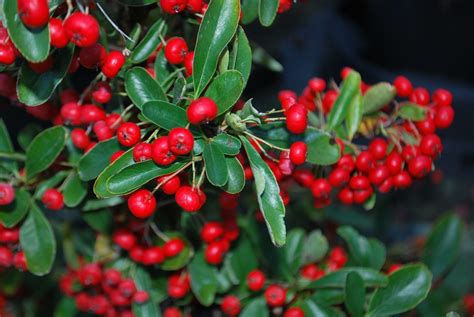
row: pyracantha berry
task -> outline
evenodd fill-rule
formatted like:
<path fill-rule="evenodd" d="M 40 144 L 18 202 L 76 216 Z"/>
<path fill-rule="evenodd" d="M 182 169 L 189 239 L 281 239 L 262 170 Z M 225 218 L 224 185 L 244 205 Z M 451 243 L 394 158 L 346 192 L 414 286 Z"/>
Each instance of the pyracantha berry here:
<path fill-rule="evenodd" d="M 131 147 L 138 143 L 139 142 L 141 138 L 141 134 L 139 126 L 137 124 L 130 122 L 125 122 L 118 128 L 117 133 L 117 138 L 120 144 L 127 147 Z"/>
<path fill-rule="evenodd" d="M 63 195 L 59 190 L 55 189 L 47 189 L 44 193 L 42 197 L 42 202 L 45 206 L 47 208 L 51 210 L 61 210 L 64 206 L 64 199 Z"/>
<path fill-rule="evenodd" d="M 156 200 L 152 193 L 145 189 L 140 189 L 129 196 L 128 201 L 128 207 L 132 214 L 138 218 L 146 218 L 150 216 L 155 212 L 156 208 Z"/>
<path fill-rule="evenodd" d="M 173 37 L 167 41 L 164 51 L 165 56 L 167 60 L 169 63 L 174 65 L 181 64 L 185 61 L 185 58 L 188 52 L 188 47 L 184 39 L 180 37 Z"/>
<path fill-rule="evenodd" d="M 38 28 L 42 27 L 48 23 L 49 19 L 49 8 L 47 0 L 18 0 L 17 5 L 18 15 L 22 21 L 27 27 L 34 28 Z"/>
<path fill-rule="evenodd" d="M 91 15 L 79 12 L 74 12 L 65 20 L 64 25 L 67 35 L 72 43 L 80 47 L 87 47 L 97 42 L 99 38 L 100 32 L 100 28 L 98 23 L 96 19 Z"/>
<path fill-rule="evenodd" d="M 217 117 L 218 109 L 216 104 L 211 98 L 205 97 L 201 97 L 201 98 L 194 100 L 189 106 L 187 110 L 187 115 L 188 121 L 192 124 L 196 125 L 208 123 L 208 122 L 213 120 Z"/>

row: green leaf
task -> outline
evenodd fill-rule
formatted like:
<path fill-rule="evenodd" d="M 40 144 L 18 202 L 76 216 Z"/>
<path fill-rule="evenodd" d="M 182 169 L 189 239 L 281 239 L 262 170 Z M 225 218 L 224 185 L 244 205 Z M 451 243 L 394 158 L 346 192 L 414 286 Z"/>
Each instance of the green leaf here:
<path fill-rule="evenodd" d="M 224 155 L 221 151 L 218 146 L 212 143 L 208 143 L 204 148 L 203 155 L 206 170 L 206 174 L 209 181 L 212 185 L 219 187 L 224 186 L 227 182 L 228 178 L 226 161 Z"/>
<path fill-rule="evenodd" d="M 12 153 L 14 152 L 14 148 L 12 144 L 10 136 L 7 128 L 3 120 L 3 119 L 0 118 L 0 152 L 7 153 Z M 13 160 L 9 160 L 1 158 L 0 159 L 0 165 L 3 165 L 4 167 L 8 167 L 9 170 L 15 170 L 18 168 L 17 163 Z"/>
<path fill-rule="evenodd" d="M 459 317 L 461 316 L 457 313 L 455 312 L 450 312 L 446 314 L 446 317 Z"/>
<path fill-rule="evenodd" d="M 67 179 L 65 183 L 62 191 L 64 198 L 64 202 L 66 206 L 72 208 L 78 206 L 86 196 L 88 192 L 88 184 L 80 179 L 79 175 L 74 170 Z"/>
<path fill-rule="evenodd" d="M 352 101 L 349 106 L 349 109 L 347 114 L 346 121 L 348 136 L 349 140 L 352 140 L 355 134 L 358 130 L 362 119 L 363 106 L 362 105 L 362 95 L 360 91 L 354 96 Z"/>
<path fill-rule="evenodd" d="M 385 316 L 396 315 L 410 310 L 414 308 L 426 298 L 431 287 L 431 282 L 432 276 L 428 269 L 423 264 L 415 264 L 411 265 L 407 265 L 389 275 L 388 279 L 389 281 L 387 286 L 376 290 L 371 299 L 369 305 L 367 316 Z"/>
<path fill-rule="evenodd" d="M 278 251 L 283 253 L 284 259 L 289 270 L 292 274 L 296 274 L 301 266 L 303 258 L 303 250 L 304 246 L 303 243 L 305 238 L 305 234 L 304 230 L 296 228 L 288 232 L 287 241 L 283 248 Z"/>
<path fill-rule="evenodd" d="M 235 137 L 225 133 L 221 133 L 212 139 L 212 143 L 216 145 L 225 155 L 229 155 L 233 156 L 237 155 L 240 151 L 241 147 L 241 143 L 239 139 Z"/>
<path fill-rule="evenodd" d="M 151 5 L 152 4 L 156 4 L 156 0 L 118 0 L 121 4 L 129 6 L 133 6 L 138 7 Z"/>
<path fill-rule="evenodd" d="M 106 182 L 108 190 L 115 195 L 122 195 L 130 193 L 149 182 L 151 180 L 161 176 L 170 174 L 175 172 L 185 165 L 185 162 L 176 162 L 168 166 L 163 167 L 156 165 L 153 161 L 149 160 L 144 162 L 138 163 L 124 168 L 116 174 L 109 178 L 110 179 Z"/>
<path fill-rule="evenodd" d="M 217 291 L 217 286 L 216 273 L 215 268 L 211 267 L 205 260 L 203 251 L 196 254 L 188 266 L 188 271 L 190 275 L 191 283 L 191 288 L 194 294 L 199 302 L 206 307 L 212 305 Z"/>
<path fill-rule="evenodd" d="M 183 250 L 175 257 L 167 257 L 166 259 L 160 266 L 161 269 L 167 271 L 175 271 L 180 269 L 186 266 L 192 258 L 194 254 L 194 250 L 192 245 L 184 235 L 179 232 L 165 232 L 166 236 L 173 238 L 178 238 L 184 242 L 185 246 Z M 162 241 L 162 246 L 164 243 Z"/>
<path fill-rule="evenodd" d="M 163 84 L 170 74 L 170 71 L 169 64 L 164 54 L 164 50 L 160 50 L 157 54 L 155 61 L 154 67 L 156 79 L 159 83 L 163 85 Z"/>
<path fill-rule="evenodd" d="M 19 101 L 29 106 L 37 106 L 42 104 L 49 100 L 56 89 L 66 75 L 74 52 L 74 46 L 71 44 L 65 48 L 54 52 L 52 56 L 53 60 L 53 67 L 49 70 L 43 73 L 37 73 L 31 69 L 27 62 L 24 62 L 21 67 L 19 72 L 17 84 L 17 90 Z"/>
<path fill-rule="evenodd" d="M 50 188 L 54 188 L 58 186 L 69 174 L 67 171 L 60 171 L 56 173 L 51 177 L 43 181 L 37 185 L 33 198 L 39 200 L 41 199 L 45 191 Z"/>
<path fill-rule="evenodd" d="M 111 198 L 98 199 L 88 200 L 81 209 L 83 210 L 81 211 L 92 211 L 109 207 L 113 207 L 121 204 L 124 200 L 120 197 L 109 197 Z"/>
<path fill-rule="evenodd" d="M 259 1 L 255 0 L 242 0 L 241 2 L 241 6 L 242 16 L 241 23 L 246 24 L 248 24 L 254 21 L 258 16 L 259 5 Z"/>
<path fill-rule="evenodd" d="M 283 71 L 283 67 L 280 63 L 261 47 L 259 46 L 254 43 L 252 43 L 252 58 L 253 62 L 260 65 L 265 67 L 270 70 L 276 72 L 281 72 Z"/>
<path fill-rule="evenodd" d="M 26 152 L 26 158 L 25 167 L 27 178 L 29 179 L 51 166 L 62 151 L 65 145 L 67 134 L 66 129 L 62 126 L 56 126 L 45 130 L 35 137 L 29 146 Z"/>
<path fill-rule="evenodd" d="M 440 219 L 435 225 L 428 237 L 423 251 L 422 260 L 430 269 L 435 278 L 442 276 L 445 273 L 452 267 L 453 267 L 460 255 L 463 227 L 461 219 L 456 214 L 448 214 Z"/>
<path fill-rule="evenodd" d="M 259 0 L 259 17 L 260 23 L 264 26 L 268 27 L 271 26 L 275 18 L 276 18 L 277 12 L 279 5 L 279 0 Z"/>
<path fill-rule="evenodd" d="M 344 226 L 338 229 L 337 233 L 345 240 L 348 245 L 351 261 L 358 266 L 370 267 L 376 270 L 380 270 L 385 262 L 386 253 L 385 248 L 378 240 L 372 240 L 370 241 L 366 238 L 362 236 L 354 229 L 350 227 Z"/>
<path fill-rule="evenodd" d="M 84 211 L 83 210 L 82 217 L 87 224 L 93 229 L 101 233 L 106 233 L 104 234 L 110 233 L 110 229 L 114 221 L 112 212 L 108 209 L 100 209 L 102 210 Z"/>
<path fill-rule="evenodd" d="M 94 192 L 98 198 L 110 198 L 116 196 L 108 190 L 107 186 L 107 182 L 109 178 L 116 174 L 123 169 L 131 165 L 135 164 L 132 153 L 133 149 L 130 149 L 121 156 L 111 164 L 106 167 L 99 175 L 96 180 L 94 184 L 94 189 L 93 187 Z"/>
<path fill-rule="evenodd" d="M 226 256 L 224 265 L 228 268 L 227 272 L 230 276 L 232 281 L 237 284 L 246 279 L 247 276 L 250 272 L 258 267 L 258 262 L 256 257 L 248 255 L 253 254 L 253 248 L 249 240 L 245 236 L 241 236 L 238 241 L 236 247 Z"/>
<path fill-rule="evenodd" d="M 253 299 L 247 304 L 246 304 L 241 313 L 239 316 L 242 317 L 269 317 L 270 315 L 269 309 L 267 304 L 264 298 L 260 297 Z"/>
<path fill-rule="evenodd" d="M 345 294 L 343 290 L 341 289 L 320 289 L 312 295 L 311 298 L 314 301 L 318 304 L 325 305 L 325 306 L 330 305 L 335 305 L 339 304 L 344 303 L 345 298 Z"/>
<path fill-rule="evenodd" d="M 339 160 L 340 156 L 340 147 L 338 143 L 334 141 L 331 137 L 325 134 L 319 134 L 314 137 L 307 140 L 308 149 L 307 158 L 307 162 L 318 165 L 326 166 L 327 165 L 331 165 L 335 163 Z"/>
<path fill-rule="evenodd" d="M 396 95 L 396 91 L 395 87 L 388 83 L 380 83 L 371 87 L 366 91 L 362 100 L 362 106 L 364 114 L 376 112 L 383 107 L 388 104 L 394 99 Z"/>
<path fill-rule="evenodd" d="M 136 106 L 141 109 L 144 104 L 149 101 L 167 101 L 166 95 L 159 83 L 154 79 L 151 76 L 144 68 L 140 67 L 134 67 L 127 71 L 125 78 L 125 89 L 129 97 Z"/>
<path fill-rule="evenodd" d="M 185 127 L 188 123 L 186 112 L 184 109 L 176 105 L 167 102 L 161 101 L 149 101 L 144 104 L 142 110 L 145 117 L 160 127 L 165 129 L 170 130 L 176 127 Z"/>
<path fill-rule="evenodd" d="M 4 206 L 0 206 L 0 222 L 4 227 L 11 228 L 18 224 L 24 217 L 27 213 L 30 207 L 31 198 L 28 192 L 22 189 L 18 189 L 20 190 L 16 190 L 15 196 L 15 200 L 11 204 Z"/>
<path fill-rule="evenodd" d="M 77 312 L 75 301 L 73 297 L 64 297 L 66 296 L 62 297 L 55 309 L 54 313 L 54 317 L 75 316 Z"/>
<path fill-rule="evenodd" d="M 359 317 L 363 316 L 364 312 L 365 297 L 366 293 L 363 279 L 355 272 L 350 272 L 347 276 L 346 280 L 345 291 L 345 306 L 347 310 L 351 315 L 355 317 Z"/>
<path fill-rule="evenodd" d="M 183 75 L 179 72 L 178 77 L 174 82 L 174 85 L 172 91 L 173 99 L 172 104 L 176 104 L 180 103 L 183 99 L 185 99 L 186 90 L 187 90 L 186 80 Z"/>
<path fill-rule="evenodd" d="M 9 36 L 15 46 L 27 60 L 38 63 L 45 60 L 49 54 L 50 44 L 49 29 L 47 25 L 39 29 L 30 29 L 23 24 L 17 11 L 17 0 L 3 0 L 3 9 L 5 21 Z"/>
<path fill-rule="evenodd" d="M 245 176 L 243 168 L 241 164 L 237 158 L 231 157 L 225 157 L 227 169 L 228 181 L 222 189 L 231 194 L 235 194 L 240 193 L 243 189 L 245 185 Z"/>
<path fill-rule="evenodd" d="M 155 52 L 157 48 L 161 41 L 160 36 L 166 34 L 167 27 L 166 22 L 162 19 L 158 19 L 149 29 L 145 36 L 135 48 L 129 58 L 131 63 L 138 64 L 145 61 L 149 56 Z"/>
<path fill-rule="evenodd" d="M 427 108 L 413 103 L 407 102 L 400 104 L 400 108 L 398 110 L 397 115 L 402 118 L 413 121 L 421 121 L 425 119 L 426 117 Z"/>
<path fill-rule="evenodd" d="M 354 267 L 345 267 L 337 271 L 332 272 L 319 279 L 315 281 L 310 283 L 307 288 L 344 288 L 346 283 L 347 275 L 351 272 L 356 272 L 364 281 L 365 287 L 382 287 L 386 286 L 388 282 L 388 277 L 376 270 L 370 268 Z"/>
<path fill-rule="evenodd" d="M 337 310 L 331 307 L 327 307 L 317 303 L 317 302 L 312 299 L 306 299 L 308 300 L 304 301 L 302 306 L 301 306 L 305 313 L 305 316 L 318 317 L 338 317 L 345 316 L 344 314 Z"/>
<path fill-rule="evenodd" d="M 245 87 L 250 75 L 252 64 L 252 51 L 247 37 L 243 28 L 239 27 L 233 43 L 232 51 L 230 53 L 229 69 L 234 69 L 238 71 L 242 74 L 243 78 L 243 86 Z"/>
<path fill-rule="evenodd" d="M 36 135 L 40 133 L 43 129 L 42 127 L 36 124 L 27 124 L 19 133 L 17 137 L 18 144 L 20 145 L 22 149 L 26 150 L 29 145 Z"/>
<path fill-rule="evenodd" d="M 277 182 L 273 173 L 267 164 L 263 160 L 258 153 L 253 147 L 246 137 L 240 136 L 241 140 L 243 144 L 249 160 L 254 176 L 258 203 L 267 225 L 268 230 L 272 241 L 276 246 L 284 246 L 286 239 L 286 229 L 284 220 L 285 212 L 285 208 L 282 200 L 279 194 L 280 190 Z"/>
<path fill-rule="evenodd" d="M 33 203 L 26 219 L 20 228 L 20 244 L 25 254 L 28 270 L 30 272 L 36 275 L 41 276 L 48 274 L 51 270 L 56 254 L 56 242 L 53 231 L 50 224 L 39 208 Z"/>
<path fill-rule="evenodd" d="M 339 126 L 346 117 L 352 100 L 360 90 L 361 78 L 360 74 L 354 71 L 351 71 L 344 81 L 340 92 L 338 97 L 333 106 L 328 116 L 327 127 L 326 125 L 327 130 L 332 131 Z"/>
<path fill-rule="evenodd" d="M 209 87 L 206 91 L 205 96 L 210 98 L 214 100 L 218 107 L 218 116 L 226 112 L 233 107 L 241 95 L 243 90 L 243 79 L 242 74 L 238 71 L 234 70 L 230 70 L 224 72 L 218 76 L 210 83 Z"/>
<path fill-rule="evenodd" d="M 121 148 L 116 138 L 113 138 L 108 140 L 98 143 L 81 158 L 78 165 L 78 171 L 80 176 L 82 180 L 87 181 L 94 179 L 109 165 L 111 156 Z"/>
<path fill-rule="evenodd" d="M 313 230 L 307 237 L 303 245 L 303 260 L 302 265 L 317 262 L 324 258 L 329 248 L 329 244 L 325 236 L 321 232 L 320 230 Z"/>
<path fill-rule="evenodd" d="M 135 317 L 145 317 L 152 316 L 161 317 L 161 314 L 151 295 L 153 294 L 153 287 L 151 281 L 151 277 L 149 273 L 145 270 L 139 266 L 135 266 L 132 272 L 132 277 L 135 283 L 137 290 L 145 291 L 150 295 L 150 299 L 146 302 L 142 304 L 133 303 L 132 306 L 133 313 Z"/>
<path fill-rule="evenodd" d="M 195 89 L 195 98 L 200 96 L 215 73 L 220 55 L 235 34 L 238 25 L 240 10 L 240 0 L 213 0 L 210 3 L 199 29 L 195 51 L 195 55 L 193 67 L 193 78 Z"/>
<path fill-rule="evenodd" d="M 132 29 L 129 34 L 129 37 L 133 40 L 128 40 L 126 45 L 126 49 L 131 50 L 132 50 L 138 45 L 138 41 L 140 37 L 142 31 L 142 27 L 139 23 L 135 23 Z"/>

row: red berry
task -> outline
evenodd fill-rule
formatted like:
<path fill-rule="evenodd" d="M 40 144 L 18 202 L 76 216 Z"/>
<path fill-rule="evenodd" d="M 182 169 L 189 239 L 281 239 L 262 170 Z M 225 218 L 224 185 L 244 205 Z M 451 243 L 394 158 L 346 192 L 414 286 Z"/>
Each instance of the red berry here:
<path fill-rule="evenodd" d="M 222 248 L 222 244 L 218 242 L 210 242 L 212 243 L 208 244 L 206 248 L 204 253 L 206 261 L 210 264 L 215 265 L 222 263 L 224 255 L 224 249 Z"/>
<path fill-rule="evenodd" d="M 364 190 L 368 189 L 371 185 L 369 180 L 366 176 L 362 175 L 358 175 L 352 177 L 349 182 L 349 187 L 354 191 L 360 190 Z"/>
<path fill-rule="evenodd" d="M 411 101 L 420 105 L 428 105 L 430 102 L 430 95 L 427 89 L 419 87 L 421 88 L 418 88 L 414 89 L 410 96 L 410 101 Z"/>
<path fill-rule="evenodd" d="M 164 12 L 165 12 L 169 14 L 176 14 L 184 10 L 186 6 L 187 2 L 186 0 L 160 0 L 160 6 Z"/>
<path fill-rule="evenodd" d="M 303 133 L 306 129 L 308 122 L 307 117 L 308 113 L 307 109 L 303 106 L 299 104 L 295 104 L 288 109 L 286 113 L 286 125 L 288 130 L 294 134 L 299 134 Z"/>
<path fill-rule="evenodd" d="M 117 51 L 111 51 L 107 56 L 102 67 L 102 73 L 109 78 L 113 78 L 117 76 L 125 62 L 125 57 L 121 52 Z"/>
<path fill-rule="evenodd" d="M 140 189 L 129 196 L 128 201 L 128 207 L 133 215 L 139 218 L 146 218 L 150 216 L 155 212 L 156 208 L 156 200 L 154 196 L 153 196 L 151 192 L 145 189 Z"/>
<path fill-rule="evenodd" d="M 240 313 L 241 307 L 240 301 L 236 296 L 230 295 L 226 295 L 222 300 L 221 304 L 221 308 L 225 315 L 232 317 L 236 316 Z"/>
<path fill-rule="evenodd" d="M 149 299 L 150 298 L 148 292 L 142 290 L 138 290 L 133 296 L 133 302 L 138 304 L 142 304 L 147 302 Z"/>
<path fill-rule="evenodd" d="M 143 259 L 145 251 L 142 247 L 138 246 L 136 246 L 130 250 L 129 253 L 130 258 L 135 262 L 140 263 L 140 262 L 146 265 L 149 265 L 144 263 Z M 164 259 L 164 254 L 163 257 Z"/>
<path fill-rule="evenodd" d="M 304 312 L 301 308 L 297 307 L 292 307 L 288 309 L 287 309 L 284 314 L 283 317 L 303 317 L 305 316 Z"/>
<path fill-rule="evenodd" d="M 77 273 L 79 281 L 83 286 L 89 286 L 96 285 L 100 283 L 102 278 L 102 271 L 100 265 L 96 263 L 91 263 L 83 266 Z"/>
<path fill-rule="evenodd" d="M 201 239 L 206 243 L 210 243 L 217 240 L 218 239 L 224 234 L 224 229 L 220 223 L 216 222 L 208 222 L 206 223 L 205 223 L 201 230 L 200 235 Z"/>
<path fill-rule="evenodd" d="M 419 148 L 421 153 L 428 156 L 432 158 L 436 158 L 442 152 L 443 148 L 441 141 L 441 140 L 438 135 L 434 134 L 430 135 L 423 136 L 422 140 L 421 140 Z"/>
<path fill-rule="evenodd" d="M 323 109 L 324 113 L 326 114 L 330 112 L 334 104 L 338 97 L 338 92 L 334 90 L 328 90 L 324 96 L 322 101 Z"/>
<path fill-rule="evenodd" d="M 362 151 L 357 157 L 355 165 L 356 165 L 357 169 L 361 172 L 367 173 L 370 169 L 374 167 L 375 161 L 374 163 L 374 158 L 372 153 L 368 151 Z"/>
<path fill-rule="evenodd" d="M 102 141 L 107 140 L 113 137 L 114 135 L 114 131 L 109 127 L 105 121 L 100 120 L 95 123 L 93 127 L 93 131 L 97 137 L 99 141 Z"/>
<path fill-rule="evenodd" d="M 71 135 L 71 139 L 74 146 L 79 149 L 84 149 L 88 147 L 90 143 L 90 139 L 88 135 L 84 129 L 78 128 L 76 128 L 72 130 Z"/>
<path fill-rule="evenodd" d="M 42 27 L 48 23 L 49 17 L 49 8 L 47 0 L 18 0 L 17 5 L 18 15 L 22 21 L 27 27 L 34 28 L 38 28 Z"/>
<path fill-rule="evenodd" d="M 405 171 L 403 171 L 398 174 L 392 177 L 394 187 L 399 188 L 401 189 L 410 187 L 412 183 L 412 179 L 409 173 Z"/>
<path fill-rule="evenodd" d="M 455 114 L 453 108 L 451 107 L 441 107 L 437 110 L 434 121 L 436 128 L 443 129 L 450 127 L 454 119 Z"/>
<path fill-rule="evenodd" d="M 27 266 L 26 257 L 23 251 L 19 251 L 21 252 L 18 252 L 14 255 L 13 262 L 14 267 L 18 270 L 24 272 L 28 270 Z"/>
<path fill-rule="evenodd" d="M 81 107 L 81 121 L 83 124 L 87 124 L 94 123 L 98 121 L 103 120 L 106 118 L 106 114 L 104 110 L 100 107 L 92 104 L 87 104 L 82 106 Z"/>
<path fill-rule="evenodd" d="M 307 146 L 304 142 L 300 141 L 293 143 L 291 147 L 290 148 L 290 160 L 291 160 L 293 164 L 298 165 L 304 164 L 306 160 L 307 152 Z"/>
<path fill-rule="evenodd" d="M 308 86 L 314 94 L 323 92 L 326 88 L 326 82 L 324 79 L 318 78 L 313 78 L 309 81 Z"/>
<path fill-rule="evenodd" d="M 353 203 L 354 199 L 354 195 L 352 191 L 349 188 L 345 188 L 341 190 L 338 195 L 339 200 L 344 204 L 349 205 Z"/>
<path fill-rule="evenodd" d="M 133 249 L 137 242 L 136 238 L 132 232 L 131 232 L 126 229 L 115 231 L 112 237 L 113 242 L 118 245 L 123 249 L 129 251 Z"/>
<path fill-rule="evenodd" d="M 346 154 L 342 156 L 341 157 L 337 163 L 337 167 L 340 167 L 344 169 L 349 172 L 352 172 L 355 168 L 355 164 L 353 156 L 349 154 Z"/>
<path fill-rule="evenodd" d="M 104 272 L 104 282 L 109 286 L 110 286 L 114 287 L 118 285 L 122 279 L 121 272 L 115 269 L 109 269 Z"/>
<path fill-rule="evenodd" d="M 118 288 L 123 296 L 128 298 L 134 295 L 136 291 L 136 287 L 134 281 L 130 279 L 126 279 L 124 280 L 123 280 L 119 283 Z"/>
<path fill-rule="evenodd" d="M 42 197 L 42 202 L 45 206 L 47 208 L 54 211 L 61 210 L 64 206 L 64 199 L 62 194 L 59 190 L 55 189 L 47 189 L 44 193 Z"/>
<path fill-rule="evenodd" d="M 145 265 L 154 265 L 162 263 L 165 259 L 165 254 L 162 248 L 157 246 L 156 246 L 144 250 L 143 254 L 141 258 L 141 262 Z"/>
<path fill-rule="evenodd" d="M 331 171 L 328 177 L 328 180 L 331 186 L 336 187 L 340 187 L 347 183 L 349 181 L 350 177 L 350 172 L 341 167 L 337 167 Z"/>
<path fill-rule="evenodd" d="M 350 67 L 344 67 L 341 71 L 340 75 L 343 80 L 347 78 L 346 77 L 354 70 Z"/>
<path fill-rule="evenodd" d="M 388 177 L 383 183 L 379 185 L 378 190 L 382 193 L 389 193 L 393 186 L 393 179 L 392 177 Z"/>
<path fill-rule="evenodd" d="M 315 179 L 311 187 L 311 190 L 313 197 L 318 198 L 328 198 L 330 195 L 332 188 L 332 187 L 328 180 L 323 178 Z"/>
<path fill-rule="evenodd" d="M 278 98 L 284 110 L 287 110 L 297 102 L 297 97 L 296 93 L 290 90 L 283 90 L 278 93 Z"/>
<path fill-rule="evenodd" d="M 8 248 L 0 245 L 0 268 L 7 268 L 11 266 L 12 265 L 14 256 L 11 250 Z"/>
<path fill-rule="evenodd" d="M 330 251 L 329 256 L 329 260 L 332 262 L 336 263 L 339 268 L 342 267 L 347 263 L 348 257 L 346 252 L 343 248 L 339 247 L 335 247 Z"/>
<path fill-rule="evenodd" d="M 170 179 L 169 176 L 162 176 L 157 179 L 157 183 L 159 184 L 166 180 L 167 181 L 162 184 L 161 188 L 165 194 L 170 195 L 174 195 L 181 185 L 181 181 L 179 177 L 178 176 L 174 176 Z"/>
<path fill-rule="evenodd" d="M 74 12 L 65 20 L 64 25 L 67 35 L 70 39 L 72 43 L 80 47 L 87 47 L 92 45 L 98 41 L 100 33 L 100 28 L 98 23 L 96 19 L 92 16 L 84 13 L 78 12 Z"/>
<path fill-rule="evenodd" d="M 190 282 L 189 275 L 187 274 L 177 273 L 177 274 L 170 276 L 168 280 L 168 293 L 171 298 L 175 298 L 175 299 L 184 297 L 190 290 Z"/>
<path fill-rule="evenodd" d="M 253 270 L 248 274 L 246 279 L 247 285 L 250 290 L 255 292 L 259 291 L 264 287 L 266 279 L 265 275 L 262 271 L 258 270 Z"/>
<path fill-rule="evenodd" d="M 0 206 L 7 205 L 8 205 L 14 201 L 15 197 L 15 193 L 14 189 L 11 184 L 5 183 L 0 183 Z M 1 224 L 0 227 L 1 229 Z"/>
<path fill-rule="evenodd" d="M 187 110 L 187 115 L 188 121 L 192 124 L 196 125 L 208 123 L 216 118 L 218 112 L 218 108 L 215 102 L 211 98 L 205 97 L 201 97 L 201 98 L 194 100 L 189 106 Z"/>
<path fill-rule="evenodd" d="M 194 53 L 194 51 L 190 51 L 192 52 L 187 53 L 184 62 L 184 64 L 187 76 L 191 76 L 193 72 Z M 189 2 L 188 3 L 189 5 Z"/>
<path fill-rule="evenodd" d="M 394 85 L 397 91 L 398 96 L 402 97 L 406 97 L 410 96 L 413 90 L 413 87 L 411 83 L 407 78 L 402 76 L 398 76 L 394 81 Z"/>
<path fill-rule="evenodd" d="M 265 291 L 264 296 L 266 300 L 268 305 L 272 307 L 276 307 L 284 305 L 286 300 L 286 296 L 287 290 L 285 289 L 281 286 L 275 284 L 271 284 Z"/>
<path fill-rule="evenodd" d="M 62 117 L 65 121 L 65 123 L 68 123 L 74 126 L 80 125 L 81 123 L 81 106 L 74 102 L 64 104 L 61 108 L 60 113 Z"/>
<path fill-rule="evenodd" d="M 312 281 L 316 280 L 323 276 L 324 276 L 325 272 L 316 265 L 314 264 L 308 264 L 304 266 L 303 266 L 300 271 L 300 275 L 304 278 L 309 280 Z"/>
<path fill-rule="evenodd" d="M 380 165 L 370 170 L 369 174 L 369 178 L 370 182 L 376 185 L 378 185 L 382 184 L 385 180 L 391 176 L 389 169 L 384 165 Z"/>
<path fill-rule="evenodd" d="M 432 134 L 435 132 L 436 126 L 434 120 L 433 120 L 429 118 L 424 119 L 426 120 L 419 121 L 415 123 L 416 127 L 421 134 L 424 135 L 428 134 Z"/>
<path fill-rule="evenodd" d="M 189 186 L 182 186 L 176 193 L 175 198 L 176 202 L 182 209 L 188 212 L 195 212 L 199 210 L 202 206 L 206 200 L 204 192 L 200 191 L 199 189 L 193 188 Z"/>
<path fill-rule="evenodd" d="M 408 145 L 404 147 L 401 154 L 405 162 L 407 162 L 411 160 L 413 158 L 419 155 L 419 148 L 413 145 Z"/>
<path fill-rule="evenodd" d="M 188 129 L 184 128 L 177 127 L 170 130 L 168 137 L 168 144 L 171 151 L 176 155 L 186 155 L 190 153 L 193 149 L 194 143 L 194 138 L 192 134 Z"/>
<path fill-rule="evenodd" d="M 135 145 L 132 151 L 133 158 L 135 162 L 140 162 L 145 161 L 151 159 L 152 155 L 152 145 L 148 143 L 143 142 Z"/>
<path fill-rule="evenodd" d="M 180 310 L 176 307 L 169 307 L 165 309 L 163 313 L 163 317 L 183 317 Z"/>
<path fill-rule="evenodd" d="M 453 98 L 452 93 L 445 89 L 439 89 L 435 91 L 433 95 L 433 101 L 434 101 L 436 105 L 443 107 L 451 106 Z"/>
<path fill-rule="evenodd" d="M 100 82 L 96 83 L 92 92 L 92 98 L 98 103 L 104 104 L 109 102 L 111 100 L 112 96 L 112 89 L 109 83 L 107 82 Z"/>
<path fill-rule="evenodd" d="M 294 171 L 293 175 L 292 175 L 295 181 L 300 185 L 304 187 L 310 187 L 312 184 L 314 180 L 314 177 L 311 171 L 307 169 L 302 169 Z"/>
<path fill-rule="evenodd" d="M 162 136 L 155 140 L 152 144 L 152 158 L 155 163 L 159 165 L 168 165 L 172 163 L 176 160 L 176 157 L 170 150 L 168 142 L 168 137 L 166 136 Z"/>
<path fill-rule="evenodd" d="M 185 61 L 185 58 L 188 52 L 188 47 L 184 39 L 180 37 L 173 37 L 167 41 L 164 51 L 164 55 L 169 63 L 174 65 L 181 64 Z M 184 0 L 184 5 L 186 3 Z"/>
<path fill-rule="evenodd" d="M 184 242 L 181 239 L 177 238 L 173 238 L 166 242 L 163 247 L 164 252 L 166 257 L 174 257 L 181 253 L 185 246 Z"/>
<path fill-rule="evenodd" d="M 425 176 L 432 171 L 432 161 L 430 157 L 424 155 L 420 155 L 408 162 L 408 170 L 413 177 L 417 178 L 421 178 Z"/>
<path fill-rule="evenodd" d="M 16 59 L 16 53 L 12 44 L 9 43 L 5 44 L 0 43 L 0 64 L 6 65 L 10 65 L 14 63 Z M 10 97 L 10 94 L 9 96 L 6 97 Z"/>
<path fill-rule="evenodd" d="M 66 46 L 69 42 L 69 38 L 64 27 L 63 22 L 61 19 L 57 18 L 51 18 L 49 22 L 49 26 L 50 36 L 51 45 L 56 48 L 62 48 Z"/>
<path fill-rule="evenodd" d="M 388 146 L 386 141 L 384 139 L 380 138 L 375 138 L 370 142 L 369 147 L 369 151 L 372 155 L 375 160 L 381 160 L 385 158 Z"/>
<path fill-rule="evenodd" d="M 107 57 L 107 53 L 105 49 L 100 43 L 95 43 L 87 47 L 81 48 L 79 55 L 79 61 L 82 66 L 89 69 L 94 69 L 97 67 L 102 67 Z"/>
<path fill-rule="evenodd" d="M 120 144 L 127 147 L 131 147 L 138 143 L 139 142 L 141 138 L 141 134 L 139 126 L 137 124 L 130 122 L 125 122 L 118 128 L 117 133 L 117 137 Z"/>

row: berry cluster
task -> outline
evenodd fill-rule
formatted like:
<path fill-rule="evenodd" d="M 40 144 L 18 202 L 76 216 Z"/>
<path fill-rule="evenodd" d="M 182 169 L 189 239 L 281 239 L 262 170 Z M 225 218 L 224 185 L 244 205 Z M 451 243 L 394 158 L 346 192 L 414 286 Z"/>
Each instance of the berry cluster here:
<path fill-rule="evenodd" d="M 76 270 L 71 270 L 62 276 L 60 283 L 60 289 L 67 296 L 74 297 L 76 306 L 79 311 L 91 313 L 100 316 L 115 317 L 133 317 L 131 306 L 133 303 L 138 304 L 143 304 L 149 300 L 149 295 L 146 291 L 137 290 L 135 283 L 132 279 L 125 278 L 120 271 L 113 268 L 104 268 L 98 263 L 84 264 Z"/>
<path fill-rule="evenodd" d="M 0 224 L 0 272 L 12 266 L 13 266 L 18 270 L 23 272 L 28 271 L 27 266 L 25 255 L 20 246 L 19 241 L 19 227 L 7 228 Z"/>

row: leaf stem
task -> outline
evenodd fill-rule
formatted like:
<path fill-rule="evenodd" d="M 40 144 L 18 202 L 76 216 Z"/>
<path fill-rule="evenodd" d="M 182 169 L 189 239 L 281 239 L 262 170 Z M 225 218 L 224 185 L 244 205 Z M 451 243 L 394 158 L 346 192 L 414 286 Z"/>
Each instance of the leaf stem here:
<path fill-rule="evenodd" d="M 9 159 L 19 161 L 26 161 L 26 155 L 20 153 L 16 153 L 0 152 L 0 158 Z"/>

